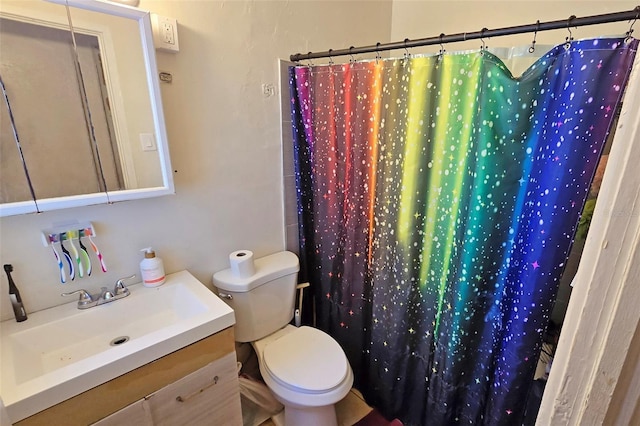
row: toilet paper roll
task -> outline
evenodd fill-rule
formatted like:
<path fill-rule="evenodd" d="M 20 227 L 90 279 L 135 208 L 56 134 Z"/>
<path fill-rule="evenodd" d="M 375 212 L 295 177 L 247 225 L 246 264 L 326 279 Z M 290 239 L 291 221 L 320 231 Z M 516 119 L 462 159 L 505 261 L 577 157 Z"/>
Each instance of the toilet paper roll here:
<path fill-rule="evenodd" d="M 237 250 L 239 251 L 232 252 L 229 256 L 231 271 L 233 275 L 239 278 L 247 278 L 255 274 L 255 270 L 253 253 L 248 250 Z"/>

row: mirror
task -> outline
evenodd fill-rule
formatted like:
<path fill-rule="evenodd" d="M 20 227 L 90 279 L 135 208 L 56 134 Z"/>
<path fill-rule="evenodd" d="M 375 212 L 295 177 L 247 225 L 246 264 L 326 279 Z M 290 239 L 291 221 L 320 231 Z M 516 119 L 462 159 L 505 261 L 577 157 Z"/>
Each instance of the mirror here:
<path fill-rule="evenodd" d="M 45 1 L 3 0 L 0 12 L 0 70 L 5 96 L 0 96 L 1 152 L 0 215 L 4 216 L 159 196 L 174 192 L 149 13 L 135 8 L 99 0 L 55 0 Z"/>

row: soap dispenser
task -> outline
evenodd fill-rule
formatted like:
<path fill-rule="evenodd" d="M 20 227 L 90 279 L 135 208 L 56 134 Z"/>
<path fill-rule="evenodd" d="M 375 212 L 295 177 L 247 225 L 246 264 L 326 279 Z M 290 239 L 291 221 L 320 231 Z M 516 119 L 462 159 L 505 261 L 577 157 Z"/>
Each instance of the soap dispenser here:
<path fill-rule="evenodd" d="M 156 256 L 151 247 L 140 250 L 145 253 L 144 258 L 140 263 L 140 269 L 143 285 L 146 287 L 157 287 L 164 284 L 166 278 L 162 260 Z"/>

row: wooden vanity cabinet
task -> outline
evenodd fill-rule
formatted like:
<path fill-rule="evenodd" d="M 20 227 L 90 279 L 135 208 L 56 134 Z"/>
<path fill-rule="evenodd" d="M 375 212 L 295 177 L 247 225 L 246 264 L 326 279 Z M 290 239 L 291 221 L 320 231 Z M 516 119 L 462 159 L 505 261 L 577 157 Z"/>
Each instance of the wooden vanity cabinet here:
<path fill-rule="evenodd" d="M 235 354 L 230 354 L 198 370 L 179 380 L 95 423 L 94 426 L 121 426 L 125 425 L 138 426 L 213 425 L 242 424 L 241 415 L 238 423 L 234 423 L 234 411 L 230 409 L 234 404 L 237 394 L 238 385 L 236 359 Z"/>
<path fill-rule="evenodd" d="M 222 331 L 74 397 L 17 423 L 18 426 L 63 424 L 68 425 L 123 426 L 200 425 L 242 425 L 242 421 L 233 328 L 231 327 Z"/>
<path fill-rule="evenodd" d="M 124 408 L 93 424 L 96 426 L 125 426 L 123 425 L 149 426 L 153 426 L 153 420 L 146 400 L 142 399 Z"/>

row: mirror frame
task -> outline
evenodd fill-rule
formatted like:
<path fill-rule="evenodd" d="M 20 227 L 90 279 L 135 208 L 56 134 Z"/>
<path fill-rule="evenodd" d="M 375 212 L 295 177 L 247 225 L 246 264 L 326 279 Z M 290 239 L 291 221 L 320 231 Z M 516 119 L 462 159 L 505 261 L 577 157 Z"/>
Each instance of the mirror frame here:
<path fill-rule="evenodd" d="M 150 12 L 133 7 L 101 0 L 43 0 L 53 3 L 75 7 L 95 12 L 108 14 L 137 21 L 141 40 L 154 125 L 156 143 L 162 172 L 163 186 L 136 189 L 129 189 L 42 199 L 36 199 L 37 204 L 32 200 L 0 204 L 0 217 L 70 208 L 163 196 L 175 193 L 165 122 L 159 83 L 158 71 L 156 62 L 151 23 Z"/>

